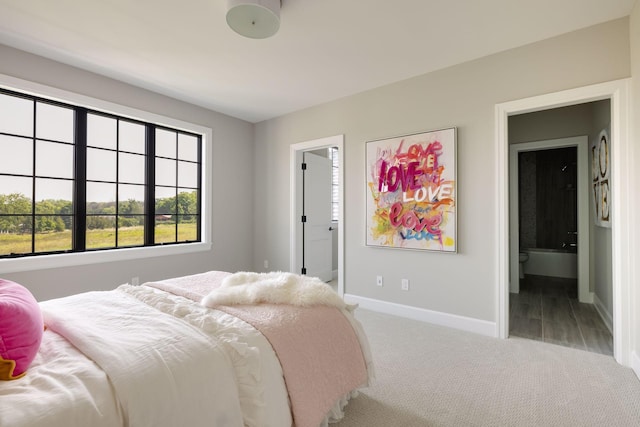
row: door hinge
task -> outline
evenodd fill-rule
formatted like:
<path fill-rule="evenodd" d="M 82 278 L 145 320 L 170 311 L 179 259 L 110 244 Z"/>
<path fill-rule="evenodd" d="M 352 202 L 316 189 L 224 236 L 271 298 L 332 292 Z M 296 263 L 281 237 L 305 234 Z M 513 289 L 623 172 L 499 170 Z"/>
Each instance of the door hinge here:
<path fill-rule="evenodd" d="M 306 170 L 307 168 L 307 164 L 305 163 L 303 163 L 301 164 L 302 170 Z"/>
<path fill-rule="evenodd" d="M 302 222 L 305 223 L 306 223 L 307 219 L 306 215 L 303 215 L 301 219 Z"/>
<path fill-rule="evenodd" d="M 305 275 L 307 271 L 307 269 L 303 267 L 301 270 L 301 274 Z"/>

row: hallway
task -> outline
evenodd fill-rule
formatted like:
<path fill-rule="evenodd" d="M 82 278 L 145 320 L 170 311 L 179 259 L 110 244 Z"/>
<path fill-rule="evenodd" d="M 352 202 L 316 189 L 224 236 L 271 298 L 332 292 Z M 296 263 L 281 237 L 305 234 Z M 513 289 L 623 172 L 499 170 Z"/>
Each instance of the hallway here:
<path fill-rule="evenodd" d="M 509 304 L 509 336 L 516 336 L 613 356 L 613 344 L 612 335 L 596 310 L 594 305 L 581 303 L 577 300 L 577 280 L 528 275 L 520 281 L 520 294 L 511 293 Z"/>

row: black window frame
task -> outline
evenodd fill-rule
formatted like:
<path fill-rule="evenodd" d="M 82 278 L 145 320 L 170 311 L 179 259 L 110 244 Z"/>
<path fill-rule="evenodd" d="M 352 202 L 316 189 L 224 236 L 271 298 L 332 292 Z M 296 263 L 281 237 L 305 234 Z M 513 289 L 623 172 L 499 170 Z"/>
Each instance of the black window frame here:
<path fill-rule="evenodd" d="M 73 110 L 74 120 L 74 131 L 73 144 L 74 150 L 73 181 L 71 243 L 71 249 L 36 252 L 35 240 L 37 233 L 35 225 L 36 217 L 44 215 L 36 213 L 36 195 L 31 193 L 32 213 L 22 216 L 31 218 L 31 251 L 27 253 L 0 254 L 0 259 L 27 258 L 56 254 L 66 254 L 102 251 L 115 251 L 123 249 L 202 243 L 203 214 L 202 210 L 203 202 L 203 134 L 158 123 L 138 119 L 56 100 L 41 96 L 0 87 L 0 94 L 31 100 L 34 109 L 33 126 L 32 136 L 18 135 L 0 131 L 0 135 L 6 136 L 32 139 L 35 148 L 36 141 L 61 142 L 37 137 L 35 108 L 38 102 L 48 104 Z M 120 246 L 117 238 L 120 202 L 116 196 L 115 211 L 115 246 L 95 248 L 86 248 L 87 216 L 87 116 L 90 114 L 98 115 L 145 126 L 145 146 L 144 161 L 145 165 L 144 182 L 145 207 L 144 212 L 143 244 Z M 191 162 L 197 166 L 197 186 L 192 188 L 197 192 L 197 211 L 193 216 L 197 217 L 195 239 L 178 240 L 178 224 L 177 199 L 175 216 L 176 228 L 175 241 L 156 243 L 155 234 L 156 215 L 155 182 L 155 129 L 164 129 L 194 138 L 197 145 L 197 160 Z M 33 166 L 31 177 L 34 187 L 37 176 L 35 165 L 37 152 L 33 149 Z M 117 168 L 115 177 L 116 195 L 121 182 Z M 119 150 L 117 145 L 115 152 L 118 159 L 120 153 L 133 154 L 125 150 Z M 28 176 L 5 173 L 0 169 L 0 176 Z M 176 167 L 176 182 L 178 179 L 178 171 Z M 0 216 L 10 216 L 10 214 L 0 214 Z"/>

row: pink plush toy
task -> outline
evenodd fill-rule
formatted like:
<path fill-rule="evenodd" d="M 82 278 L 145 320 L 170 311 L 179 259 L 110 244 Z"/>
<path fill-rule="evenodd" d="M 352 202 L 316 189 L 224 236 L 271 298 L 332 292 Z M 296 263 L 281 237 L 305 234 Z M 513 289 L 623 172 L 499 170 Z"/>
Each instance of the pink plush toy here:
<path fill-rule="evenodd" d="M 22 377 L 38 352 L 43 334 L 43 318 L 38 303 L 30 292 L 19 284 L 6 280 L 0 279 L 0 380 L 12 380 Z"/>

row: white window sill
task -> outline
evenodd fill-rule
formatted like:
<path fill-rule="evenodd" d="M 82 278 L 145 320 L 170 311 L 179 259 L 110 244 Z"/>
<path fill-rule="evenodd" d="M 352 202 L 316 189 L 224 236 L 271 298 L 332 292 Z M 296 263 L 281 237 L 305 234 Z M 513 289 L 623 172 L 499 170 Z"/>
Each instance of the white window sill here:
<path fill-rule="evenodd" d="M 120 261 L 165 256 L 186 254 L 190 253 L 207 251 L 211 249 L 211 243 L 191 243 L 189 244 L 182 244 L 147 247 L 123 248 L 123 249 L 74 253 L 43 255 L 19 258 L 4 259 L 0 260 L 0 274 L 56 268 Z"/>

